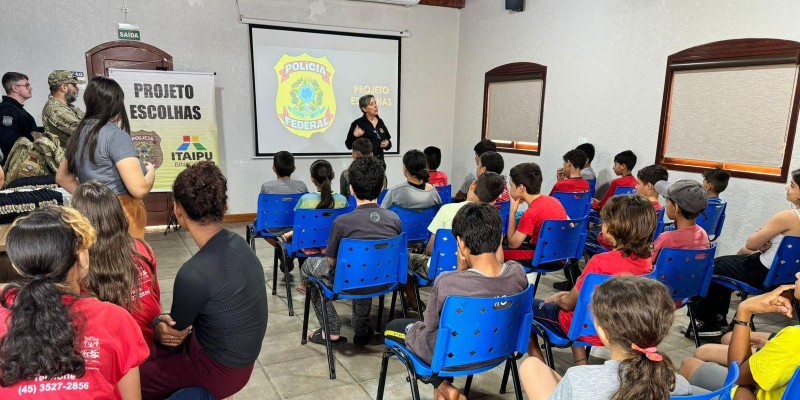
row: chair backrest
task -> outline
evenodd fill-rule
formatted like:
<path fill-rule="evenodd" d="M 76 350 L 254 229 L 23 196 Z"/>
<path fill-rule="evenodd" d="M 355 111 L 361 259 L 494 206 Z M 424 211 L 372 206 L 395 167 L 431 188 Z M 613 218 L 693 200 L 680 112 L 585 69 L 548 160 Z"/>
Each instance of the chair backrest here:
<path fill-rule="evenodd" d="M 635 186 L 618 186 L 615 190 L 613 194 L 614 196 L 635 194 L 636 193 L 635 188 Z"/>
<path fill-rule="evenodd" d="M 728 368 L 728 373 L 725 379 L 723 387 L 710 393 L 704 394 L 684 396 L 671 396 L 670 400 L 709 400 L 713 399 L 718 400 L 732 400 L 731 393 L 734 385 L 736 385 L 739 375 L 739 367 L 737 362 L 732 362 Z"/>
<path fill-rule="evenodd" d="M 394 205 L 388 208 L 397 214 L 402 224 L 402 228 L 408 237 L 408 241 L 412 241 L 427 240 L 430 235 L 428 231 L 428 227 L 438 211 L 439 205 L 422 209 L 409 209 L 398 207 Z"/>
<path fill-rule="evenodd" d="M 721 233 L 724 222 L 727 203 L 726 201 L 719 199 L 709 200 L 708 204 L 705 210 L 705 215 L 700 214 L 696 220 L 697 225 L 701 226 L 705 230 L 708 235 L 710 240 L 716 240 Z"/>
<path fill-rule="evenodd" d="M 293 225 L 295 213 L 294 209 L 298 201 L 305 193 L 289 194 L 269 194 L 259 193 L 256 221 L 254 225 L 254 232 L 259 233 L 274 228 L 287 228 Z"/>
<path fill-rule="evenodd" d="M 383 189 L 379 194 L 377 201 L 378 204 L 382 204 L 384 198 L 388 192 L 388 189 Z"/>
<path fill-rule="evenodd" d="M 503 229 L 502 231 L 504 235 L 507 233 L 509 213 L 510 211 L 510 199 L 509 201 L 497 202 L 494 204 L 500 213 L 501 218 L 503 223 Z"/>
<path fill-rule="evenodd" d="M 769 287 L 782 284 L 794 283 L 796 280 L 795 276 L 800 270 L 800 236 L 785 236 L 780 243 L 776 254 L 765 281 L 765 287 Z"/>
<path fill-rule="evenodd" d="M 339 245 L 333 290 L 337 293 L 347 293 L 357 289 L 374 288 L 385 289 L 393 287 L 393 284 L 403 283 L 407 282 L 408 268 L 408 258 L 406 234 L 402 233 L 396 237 L 381 239 L 363 239 L 343 238 Z"/>
<path fill-rule="evenodd" d="M 532 311 L 533 290 L 531 285 L 526 290 L 517 294 L 503 297 L 481 298 L 450 296 L 445 299 L 440 318 L 440 323 L 431 364 L 432 372 L 437 373 L 443 370 L 456 370 L 466 366 L 484 366 L 490 363 L 500 363 L 515 353 L 524 353 L 527 349 L 533 316 Z"/>
<path fill-rule="evenodd" d="M 351 211 L 347 208 L 339 209 L 300 209 L 296 210 L 293 224 L 293 235 L 292 242 L 288 244 L 288 250 L 295 251 L 310 248 L 321 248 L 326 247 L 333 223 L 336 218 Z"/>
<path fill-rule="evenodd" d="M 579 292 L 577 302 L 575 306 L 573 317 L 570 328 L 566 335 L 571 339 L 574 340 L 580 337 L 598 335 L 593 320 L 593 314 L 590 307 L 593 293 L 597 287 L 615 276 L 598 274 L 588 274 L 584 279 L 583 284 Z"/>
<path fill-rule="evenodd" d="M 655 264 L 654 271 L 648 276 L 661 282 L 669 288 L 673 299 L 686 299 L 696 296 L 705 297 L 707 293 L 713 274 L 716 245 L 712 244 L 709 249 L 695 250 L 665 248 L 660 250 Z"/>
<path fill-rule="evenodd" d="M 781 400 L 795 400 L 800 398 L 800 368 L 797 368 L 785 389 Z"/>
<path fill-rule="evenodd" d="M 452 198 L 451 189 L 451 185 L 448 185 L 444 186 L 434 186 L 437 191 L 440 197 L 442 204 L 447 204 L 451 203 L 451 196 Z"/>
<path fill-rule="evenodd" d="M 457 246 L 457 242 L 450 229 L 438 229 L 436 233 L 431 255 L 430 260 L 428 276 L 428 280 L 433 280 L 442 273 L 457 270 L 458 265 Z"/>
<path fill-rule="evenodd" d="M 662 208 L 658 210 L 656 210 L 657 222 L 656 228 L 655 228 L 653 240 L 657 239 L 660 234 L 664 231 L 665 227 L 665 223 L 664 218 L 665 214 L 665 210 L 666 209 Z"/>
<path fill-rule="evenodd" d="M 586 238 L 586 225 L 588 217 L 570 220 L 545 220 L 542 224 L 537 240 L 532 263 L 534 267 L 544 263 L 581 258 L 583 254 L 583 250 Z"/>
<path fill-rule="evenodd" d="M 596 192 L 596 182 L 597 182 L 596 178 L 592 178 L 594 179 L 587 179 L 587 180 L 589 183 L 590 188 L 589 191 L 590 197 L 594 197 L 594 196 Z"/>
<path fill-rule="evenodd" d="M 554 192 L 553 195 L 562 205 L 566 211 L 567 215 L 572 219 L 580 219 L 588 216 L 591 209 L 591 196 L 589 192 Z"/>
<path fill-rule="evenodd" d="M 357 206 L 357 201 L 355 197 L 352 194 L 348 196 L 347 208 L 351 210 L 354 210 Z"/>

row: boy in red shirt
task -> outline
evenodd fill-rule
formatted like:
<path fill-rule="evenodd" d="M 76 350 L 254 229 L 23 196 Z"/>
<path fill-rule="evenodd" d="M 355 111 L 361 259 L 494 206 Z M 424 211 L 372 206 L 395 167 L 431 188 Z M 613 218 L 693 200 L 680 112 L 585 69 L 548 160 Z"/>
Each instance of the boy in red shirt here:
<path fill-rule="evenodd" d="M 656 191 L 655 186 L 658 182 L 667 181 L 668 179 L 668 171 L 659 165 L 650 165 L 639 170 L 637 174 L 637 184 L 635 189 L 637 194 L 639 194 L 649 199 L 657 211 L 663 208 L 659 200 L 659 193 Z"/>
<path fill-rule="evenodd" d="M 611 275 L 643 275 L 651 272 L 653 268 L 649 259 L 652 236 L 656 223 L 651 203 L 641 195 L 612 197 L 601 211 L 604 222 L 602 226 L 603 235 L 614 243 L 614 251 L 597 254 L 588 261 L 582 275 L 577 279 L 575 287 L 570 291 L 559 292 L 543 300 L 534 299 L 534 318 L 552 330 L 566 334 L 569 331 L 578 297 L 586 275 L 592 273 Z M 536 336 L 532 335 L 529 345 L 528 354 L 544 361 Z M 587 357 L 584 347 L 571 347 L 576 365 L 585 365 Z M 578 339 L 602 347 L 602 343 L 596 335 Z"/>
<path fill-rule="evenodd" d="M 581 171 L 584 167 L 587 161 L 587 155 L 581 150 L 574 149 L 569 151 L 563 155 L 563 168 L 559 169 L 557 173 L 557 181 L 550 193 L 550 197 L 556 192 L 565 192 L 569 193 L 580 192 L 589 192 L 589 182 L 581 176 Z"/>
<path fill-rule="evenodd" d="M 635 187 L 637 184 L 637 179 L 632 175 L 632 171 L 636 164 L 637 160 L 637 156 L 629 149 L 618 154 L 614 158 L 614 164 L 613 169 L 615 174 L 620 177 L 612 181 L 608 189 L 603 198 L 599 200 L 593 198 L 592 210 L 599 211 L 614 194 L 615 190 L 619 187 Z"/>
<path fill-rule="evenodd" d="M 540 193 L 542 178 L 541 168 L 533 162 L 516 165 L 510 172 L 511 186 L 509 193 L 511 199 L 507 233 L 507 247 L 504 248 L 506 260 L 516 260 L 530 265 L 534 253 L 534 249 L 542 223 L 546 220 L 564 220 L 568 219 L 565 209 L 557 199 Z M 519 205 L 523 202 L 529 206 L 523 214 L 517 227 L 516 215 Z"/>
<path fill-rule="evenodd" d="M 652 254 L 650 260 L 655 264 L 660 250 L 664 248 L 689 249 L 707 249 L 710 245 L 708 236 L 704 229 L 696 224 L 696 219 L 706 208 L 708 201 L 708 194 L 699 182 L 691 180 L 679 180 L 672 184 L 666 181 L 658 182 L 654 188 L 667 199 L 666 212 L 667 217 L 674 221 L 676 230 L 663 232 L 654 242 Z"/>
<path fill-rule="evenodd" d="M 448 186 L 448 175 L 443 171 L 437 171 L 441 163 L 441 151 L 438 147 L 430 146 L 425 148 L 423 152 L 426 158 L 429 175 L 428 183 L 429 183 L 435 186 Z"/>
<path fill-rule="evenodd" d="M 487 151 L 477 158 L 477 162 L 476 177 L 480 177 L 487 172 L 493 172 L 501 176 L 504 182 L 503 187 L 503 191 L 499 197 L 494 202 L 504 202 L 509 201 L 510 197 L 509 194 L 508 187 L 505 183 L 507 178 L 502 173 L 504 166 L 504 161 L 502 155 L 494 151 Z"/>

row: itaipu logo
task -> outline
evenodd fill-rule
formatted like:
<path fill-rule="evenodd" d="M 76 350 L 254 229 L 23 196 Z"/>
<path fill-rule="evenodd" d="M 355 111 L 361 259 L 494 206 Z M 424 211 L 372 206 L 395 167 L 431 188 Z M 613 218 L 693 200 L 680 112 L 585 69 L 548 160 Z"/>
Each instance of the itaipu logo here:
<path fill-rule="evenodd" d="M 333 88 L 333 77 L 336 71 L 326 57 L 313 57 L 305 53 L 299 56 L 283 55 L 275 65 L 275 69 L 278 79 L 278 87 L 276 101 L 276 112 L 283 126 L 292 133 L 307 139 L 316 133 L 323 133 L 329 128 L 336 115 L 336 103 Z"/>
<path fill-rule="evenodd" d="M 182 143 L 180 144 L 175 152 L 171 153 L 173 161 L 200 161 L 205 160 L 212 161 L 213 157 L 213 152 L 207 150 L 207 148 L 200 143 L 199 136 L 195 135 L 184 135 L 182 138 Z"/>

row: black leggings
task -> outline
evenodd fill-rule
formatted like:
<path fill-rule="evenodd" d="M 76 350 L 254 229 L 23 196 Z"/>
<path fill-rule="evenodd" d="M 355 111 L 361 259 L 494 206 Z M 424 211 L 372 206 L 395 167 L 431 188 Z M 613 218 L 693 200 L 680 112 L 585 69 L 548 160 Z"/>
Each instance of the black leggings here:
<path fill-rule="evenodd" d="M 405 346 L 406 344 L 406 328 L 413 324 L 420 321 L 419 319 L 411 318 L 403 318 L 401 319 L 395 319 L 386 324 L 384 331 L 384 338 L 396 342 Z M 452 383 L 454 378 L 449 377 L 443 378 L 437 377 L 431 379 L 431 384 L 434 388 L 438 388 L 441 383 L 446 380 Z"/>
<path fill-rule="evenodd" d="M 750 255 L 730 255 L 716 258 L 714 262 L 714 274 L 736 279 L 756 288 L 763 289 L 763 284 L 769 270 L 761 264 L 760 257 L 761 253 L 755 253 Z M 717 323 L 719 317 L 726 321 L 729 308 L 732 291 L 724 286 L 712 283 L 706 297 L 697 302 L 695 307 L 697 320 L 707 323 Z"/>

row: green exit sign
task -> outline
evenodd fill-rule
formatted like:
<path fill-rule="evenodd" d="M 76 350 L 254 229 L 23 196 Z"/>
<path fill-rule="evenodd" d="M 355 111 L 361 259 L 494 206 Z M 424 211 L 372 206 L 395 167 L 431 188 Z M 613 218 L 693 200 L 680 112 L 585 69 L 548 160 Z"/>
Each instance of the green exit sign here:
<path fill-rule="evenodd" d="M 139 26 L 134 24 L 130 24 L 120 23 L 118 29 L 118 37 L 120 40 L 141 41 L 141 35 L 139 30 Z"/>

